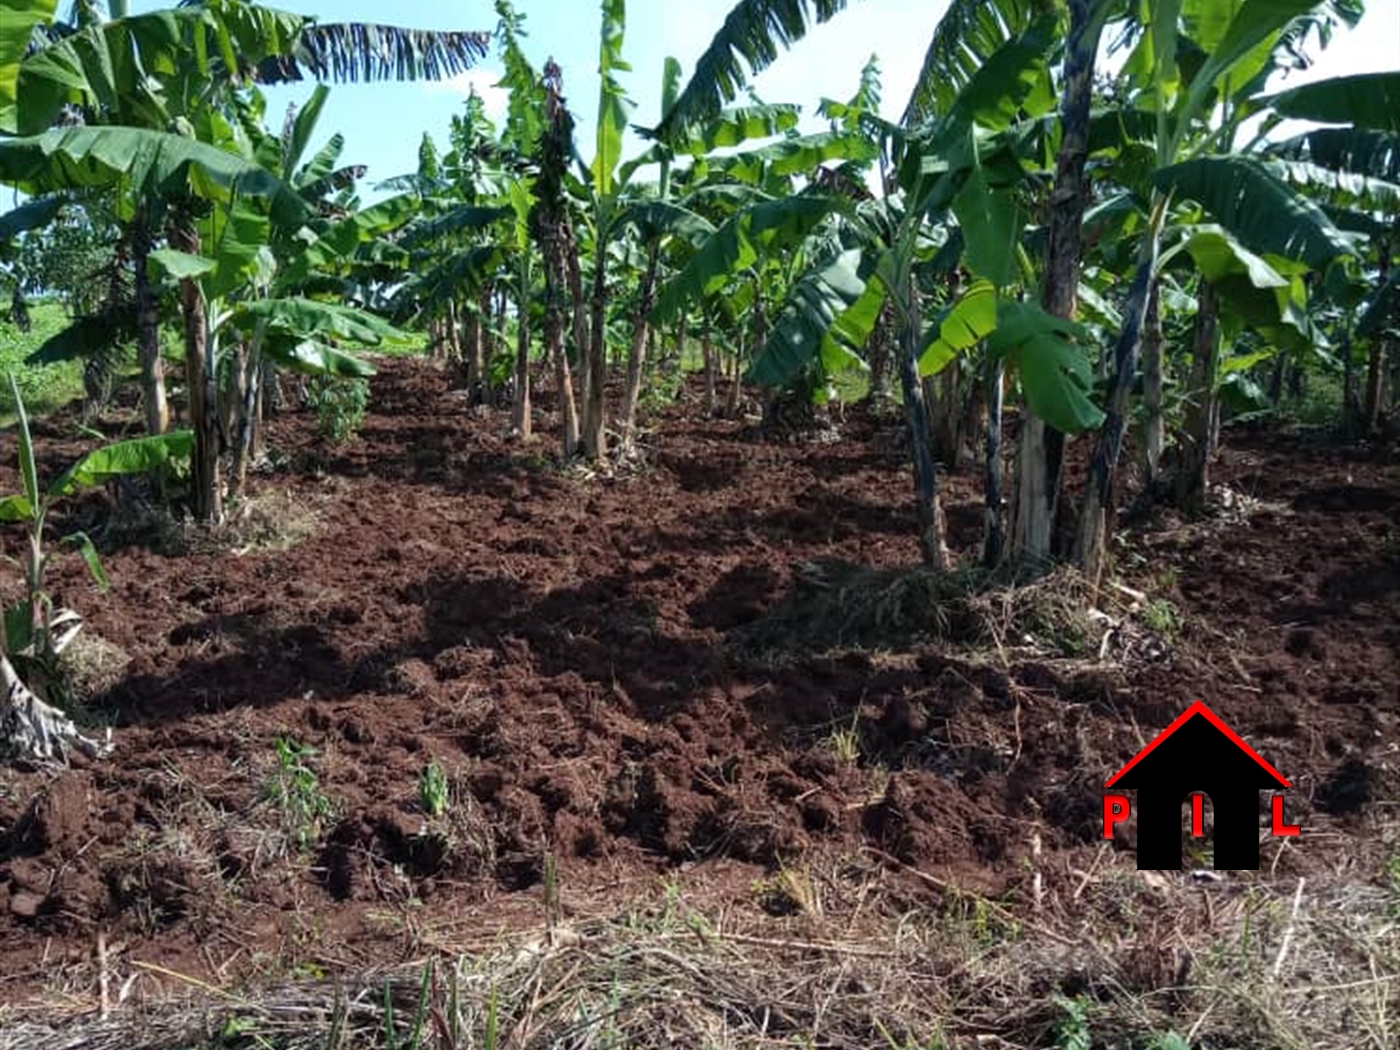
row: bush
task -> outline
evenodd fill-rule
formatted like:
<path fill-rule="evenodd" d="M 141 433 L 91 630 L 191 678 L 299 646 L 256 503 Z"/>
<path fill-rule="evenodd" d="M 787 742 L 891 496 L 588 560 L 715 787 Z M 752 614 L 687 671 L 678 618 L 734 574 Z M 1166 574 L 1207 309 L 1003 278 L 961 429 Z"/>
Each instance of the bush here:
<path fill-rule="evenodd" d="M 317 412 L 319 433 L 337 443 L 347 441 L 357 433 L 363 423 L 369 401 L 370 390 L 368 381 L 362 378 L 349 378 L 330 376 L 315 376 L 308 385 L 308 403 Z"/>

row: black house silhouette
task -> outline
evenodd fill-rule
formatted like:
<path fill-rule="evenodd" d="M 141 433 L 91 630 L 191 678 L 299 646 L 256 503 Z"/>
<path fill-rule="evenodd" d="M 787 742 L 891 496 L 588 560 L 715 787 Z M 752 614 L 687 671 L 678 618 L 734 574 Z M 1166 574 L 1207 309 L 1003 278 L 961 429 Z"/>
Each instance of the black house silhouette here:
<path fill-rule="evenodd" d="M 1264 788 L 1288 788 L 1292 784 L 1235 733 L 1202 702 L 1195 703 L 1107 782 L 1108 788 L 1137 789 L 1137 856 L 1139 869 L 1179 869 L 1181 865 L 1182 802 L 1193 792 L 1204 792 L 1211 800 L 1214 818 L 1214 866 L 1216 870 L 1251 870 L 1259 868 L 1258 792 Z"/>

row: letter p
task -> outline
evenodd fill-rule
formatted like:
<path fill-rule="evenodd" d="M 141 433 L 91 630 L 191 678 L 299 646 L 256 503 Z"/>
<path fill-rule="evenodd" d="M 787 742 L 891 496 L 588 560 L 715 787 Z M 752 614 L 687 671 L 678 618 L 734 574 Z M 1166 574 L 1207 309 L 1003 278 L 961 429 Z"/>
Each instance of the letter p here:
<path fill-rule="evenodd" d="M 1114 837 L 1113 831 L 1114 825 L 1127 820 L 1130 814 L 1130 801 L 1127 796 L 1114 794 L 1104 795 L 1104 838 L 1110 840 Z"/>

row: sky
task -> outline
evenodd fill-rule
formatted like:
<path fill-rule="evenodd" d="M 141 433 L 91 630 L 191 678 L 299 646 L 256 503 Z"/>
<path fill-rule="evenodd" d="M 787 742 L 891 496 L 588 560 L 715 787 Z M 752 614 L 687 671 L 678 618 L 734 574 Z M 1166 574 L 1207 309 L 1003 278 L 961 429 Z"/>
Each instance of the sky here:
<path fill-rule="evenodd" d="M 873 53 L 880 58 L 886 116 L 899 119 L 920 70 L 926 46 L 947 5 L 946 0 L 860 0 L 804 38 L 752 82 L 763 101 L 799 103 L 810 120 L 821 97 L 848 99 L 857 89 L 861 70 Z M 334 86 L 319 126 L 325 136 L 339 130 L 347 141 L 342 163 L 368 166 L 367 184 L 415 170 L 420 139 L 427 130 L 445 150 L 449 123 L 474 85 L 494 118 L 504 113 L 505 93 L 495 87 L 501 68 L 494 52 L 477 68 L 448 82 Z M 688 75 L 735 0 L 631 0 L 624 53 L 633 70 L 620 76 L 637 105 L 631 122 L 649 127 L 658 121 L 663 62 L 668 55 L 678 58 Z M 524 47 L 537 69 L 551 56 L 563 68 L 566 97 L 576 118 L 580 153 L 591 160 L 598 87 L 599 5 L 593 0 L 514 0 L 526 18 Z M 491 0 L 310 0 L 269 0 L 273 5 L 318 16 L 321 21 L 387 21 L 421 28 L 491 31 L 497 24 Z M 1338 33 L 1310 70 L 1290 75 L 1288 85 L 1345 74 L 1400 69 L 1400 0 L 1368 0 L 1366 15 L 1356 31 Z M 312 90 L 309 84 L 269 89 L 268 120 L 276 126 L 289 103 L 303 101 Z M 143 11 L 166 4 L 137 2 L 133 7 Z M 641 151 L 637 139 L 628 152 Z"/>

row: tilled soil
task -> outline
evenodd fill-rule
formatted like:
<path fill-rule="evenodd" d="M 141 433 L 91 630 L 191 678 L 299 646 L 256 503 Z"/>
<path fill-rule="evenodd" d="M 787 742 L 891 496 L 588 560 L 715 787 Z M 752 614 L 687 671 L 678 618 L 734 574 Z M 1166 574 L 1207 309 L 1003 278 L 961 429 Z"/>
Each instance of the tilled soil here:
<path fill-rule="evenodd" d="M 1034 637 L 980 653 L 934 645 L 813 651 L 754 646 L 751 628 L 785 599 L 806 562 L 911 565 L 918 557 L 899 427 L 848 409 L 840 442 L 768 443 L 683 401 L 652 420 L 644 468 L 615 479 L 557 469 L 541 441 L 526 449 L 504 434 L 504 414 L 473 411 L 427 363 L 385 362 L 361 436 L 341 448 L 322 443 L 307 412 L 280 417 L 271 428 L 277 467 L 252 482 L 266 535 L 230 549 L 151 549 L 107 530 L 109 596 L 97 595 L 77 563 L 55 566 L 54 592 L 86 615 L 89 655 L 109 672 L 90 715 L 115 726 L 115 757 L 65 770 L 13 768 L 0 777 L 0 1001 L 19 1002 L 91 967 L 98 935 L 129 957 L 216 981 L 373 968 L 416 956 L 433 924 L 506 927 L 550 904 L 558 885 L 617 907 L 662 876 L 706 879 L 727 906 L 801 911 L 801 894 L 774 892 L 773 874 L 802 864 L 861 878 L 910 868 L 976 891 L 1019 899 L 1034 864 L 1071 866 L 1101 844 L 1102 782 L 1192 702 L 1201 698 L 1293 781 L 1288 811 L 1306 830 L 1288 849 L 1266 840 L 1263 864 L 1273 878 L 1319 870 L 1378 880 L 1400 793 L 1400 467 L 1393 447 L 1342 447 L 1307 435 L 1230 434 L 1216 475 L 1231 497 L 1208 521 L 1187 523 L 1161 511 L 1131 526 L 1117 555 L 1124 581 L 1154 602 L 1149 644 L 1112 649 L 1118 660 L 1049 660 Z M 975 474 L 947 479 L 950 531 L 961 558 L 974 560 L 983 518 Z M 420 800 L 420 776 L 434 762 L 448 775 L 448 811 L 430 819 Z M 47 460 L 58 465 L 80 449 L 60 419 L 39 429 Z M 74 523 L 100 525 L 105 503 L 94 496 L 70 514 Z M 909 879 L 908 898 L 935 892 L 929 879 Z"/>

